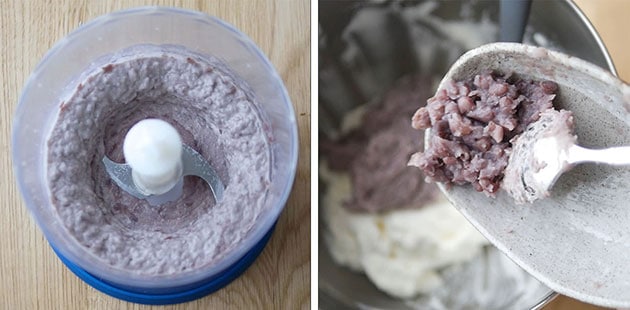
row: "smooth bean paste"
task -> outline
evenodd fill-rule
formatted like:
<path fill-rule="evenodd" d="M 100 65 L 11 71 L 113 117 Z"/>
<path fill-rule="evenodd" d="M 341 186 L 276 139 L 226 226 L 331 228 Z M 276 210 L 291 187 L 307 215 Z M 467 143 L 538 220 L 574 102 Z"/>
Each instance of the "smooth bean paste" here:
<path fill-rule="evenodd" d="M 211 265 L 235 248 L 248 234 L 264 209 L 271 173 L 270 132 L 244 82 L 236 77 L 220 60 L 176 50 L 146 51 L 141 49 L 131 56 L 113 57 L 111 62 L 92 71 L 60 105 L 58 118 L 48 141 L 48 157 L 47 176 L 52 202 L 58 213 L 60 221 L 86 252 L 107 264 L 137 274 L 166 275 L 189 271 Z M 153 206 L 126 193 L 113 183 L 101 162 L 104 155 L 117 162 L 124 162 L 122 148 L 124 137 L 131 126 L 145 118 L 157 118 L 167 121 L 177 129 L 183 141 L 201 154 L 216 170 L 226 187 L 223 200 L 217 204 L 207 184 L 201 178 L 185 177 L 183 195 L 176 201 Z"/>

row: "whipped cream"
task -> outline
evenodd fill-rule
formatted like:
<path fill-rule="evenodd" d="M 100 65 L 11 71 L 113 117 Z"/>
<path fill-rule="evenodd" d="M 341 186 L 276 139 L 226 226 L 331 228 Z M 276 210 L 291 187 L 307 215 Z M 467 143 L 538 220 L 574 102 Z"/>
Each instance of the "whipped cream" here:
<path fill-rule="evenodd" d="M 322 202 L 322 215 L 326 225 L 324 236 L 332 257 L 335 262 L 365 274 L 379 289 L 393 296 L 407 298 L 432 291 L 443 283 L 440 270 L 448 266 L 465 262 L 475 257 L 488 242 L 477 230 L 473 228 L 461 214 L 442 196 L 420 208 L 409 208 L 377 214 L 371 213 L 356 213 L 349 211 L 343 207 L 344 202 L 350 199 L 352 186 L 348 174 L 330 171 L 323 161 L 320 165 L 320 178 L 329 185 Z"/>

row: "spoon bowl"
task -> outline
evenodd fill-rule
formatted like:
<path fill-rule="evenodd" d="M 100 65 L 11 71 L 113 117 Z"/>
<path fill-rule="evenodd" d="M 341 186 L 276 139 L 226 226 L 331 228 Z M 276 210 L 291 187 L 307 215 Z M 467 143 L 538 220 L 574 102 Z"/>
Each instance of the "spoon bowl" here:
<path fill-rule="evenodd" d="M 518 205 L 502 190 L 495 199 L 476 192 L 470 185 L 448 187 L 438 184 L 452 204 L 489 240 L 516 263 L 555 291 L 583 301 L 609 307 L 630 307 L 630 270 L 627 266 L 630 249 L 630 167 L 614 167 L 591 164 L 583 164 L 559 177 L 548 198 L 536 201 L 532 204 Z M 553 107 L 572 111 L 579 145 L 596 149 L 630 144 L 630 87 L 603 69 L 580 59 L 542 48 L 515 43 L 492 43 L 467 52 L 455 62 L 438 87 L 442 89 L 449 80 L 467 80 L 484 71 L 492 70 L 504 73 L 512 72 L 519 78 L 554 81 L 560 86 Z"/>

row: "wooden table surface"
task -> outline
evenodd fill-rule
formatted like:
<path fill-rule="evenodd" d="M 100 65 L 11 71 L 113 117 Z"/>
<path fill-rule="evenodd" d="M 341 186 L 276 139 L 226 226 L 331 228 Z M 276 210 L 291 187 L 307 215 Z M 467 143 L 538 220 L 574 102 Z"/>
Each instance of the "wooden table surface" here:
<path fill-rule="evenodd" d="M 295 184 L 288 202 L 270 242 L 256 262 L 239 278 L 223 289 L 207 297 L 188 303 L 159 309 L 305 309 L 310 307 L 310 88 L 310 4 L 308 0 L 258 1 L 178 1 L 174 0 L 154 1 L 81 1 L 71 0 L 42 1 L 1 0 L 0 5 L 0 45 L 2 49 L 0 64 L 0 205 L 2 211 L 0 218 L 0 309 L 147 309 L 151 307 L 127 303 L 103 294 L 85 284 L 64 267 L 54 254 L 28 212 L 18 191 L 12 170 L 10 154 L 10 137 L 13 113 L 24 82 L 46 51 L 57 41 L 81 24 L 108 12 L 134 6 L 151 5 L 174 6 L 198 10 L 218 17 L 237 27 L 250 37 L 270 59 L 283 79 L 293 103 L 299 124 L 300 156 Z"/>

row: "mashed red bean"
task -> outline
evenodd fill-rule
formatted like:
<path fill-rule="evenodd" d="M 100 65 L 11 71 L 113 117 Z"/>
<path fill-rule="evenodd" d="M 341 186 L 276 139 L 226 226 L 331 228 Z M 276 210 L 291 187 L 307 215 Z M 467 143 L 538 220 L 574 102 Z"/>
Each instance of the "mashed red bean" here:
<path fill-rule="evenodd" d="M 461 185 L 469 183 L 478 191 L 482 191 L 489 196 L 493 196 L 499 189 L 512 147 L 510 139 L 523 132 L 527 125 L 537 120 L 541 112 L 552 107 L 552 101 L 558 88 L 555 82 L 520 79 L 515 76 L 492 73 L 486 73 L 475 76 L 472 80 L 448 83 L 427 101 L 427 106 L 418 109 L 412 119 L 412 126 L 418 130 L 432 128 L 429 146 L 426 150 L 412 155 L 409 164 L 420 168 L 426 175 L 426 181 Z"/>
<path fill-rule="evenodd" d="M 352 185 L 352 198 L 343 205 L 349 210 L 375 213 L 405 208 L 419 208 L 437 198 L 438 189 L 433 185 L 424 183 L 422 175 L 413 168 L 405 166 L 405 161 L 423 144 L 423 135 L 409 126 L 409 120 L 416 108 L 415 103 L 431 95 L 431 80 L 427 77 L 410 75 L 402 78 L 394 84 L 379 101 L 369 105 L 361 118 L 360 126 L 344 134 L 339 140 L 333 141 L 323 138 L 320 144 L 320 149 L 330 168 L 336 171 L 346 172 L 350 174 Z"/>

